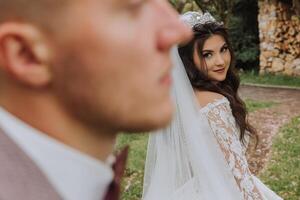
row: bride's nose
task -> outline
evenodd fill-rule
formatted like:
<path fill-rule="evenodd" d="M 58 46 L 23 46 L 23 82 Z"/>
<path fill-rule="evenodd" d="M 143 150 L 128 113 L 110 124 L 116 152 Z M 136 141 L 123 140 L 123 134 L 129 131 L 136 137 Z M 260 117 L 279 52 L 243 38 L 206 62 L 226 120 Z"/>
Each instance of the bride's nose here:
<path fill-rule="evenodd" d="M 215 65 L 218 66 L 222 66 L 222 68 L 225 64 L 225 62 L 224 58 L 221 54 L 217 54 L 215 58 Z"/>

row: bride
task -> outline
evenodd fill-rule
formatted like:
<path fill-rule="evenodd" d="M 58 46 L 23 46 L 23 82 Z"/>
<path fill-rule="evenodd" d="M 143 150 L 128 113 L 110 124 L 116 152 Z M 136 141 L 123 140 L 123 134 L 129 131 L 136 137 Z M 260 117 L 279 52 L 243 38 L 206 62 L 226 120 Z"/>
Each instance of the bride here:
<path fill-rule="evenodd" d="M 194 39 L 178 49 L 173 49 L 172 55 L 175 66 L 173 73 L 174 85 L 172 93 L 177 110 L 170 126 L 163 130 L 159 130 L 156 134 L 150 135 L 145 168 L 143 198 L 145 200 L 268 200 L 280 200 L 281 198 L 272 191 L 250 172 L 245 155 L 245 151 L 249 137 L 255 137 L 256 133 L 246 119 L 246 110 L 243 102 L 238 95 L 239 80 L 233 71 L 234 57 L 228 38 L 226 30 L 221 23 L 217 22 L 209 13 L 201 14 L 194 12 L 189 12 L 181 16 L 184 22 L 193 28 L 194 34 Z"/>

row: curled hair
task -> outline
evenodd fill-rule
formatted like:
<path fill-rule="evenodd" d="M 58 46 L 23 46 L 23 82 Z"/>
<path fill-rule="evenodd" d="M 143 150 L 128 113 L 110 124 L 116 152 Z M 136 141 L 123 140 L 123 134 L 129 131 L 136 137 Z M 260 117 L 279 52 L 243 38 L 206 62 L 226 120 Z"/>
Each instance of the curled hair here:
<path fill-rule="evenodd" d="M 215 22 L 211 22 L 204 24 L 197 24 L 193 27 L 194 37 L 189 43 L 183 46 L 179 47 L 178 51 L 181 58 L 190 81 L 194 89 L 201 91 L 209 91 L 218 93 L 223 95 L 229 100 L 233 115 L 239 128 L 240 132 L 240 139 L 244 144 L 245 140 L 245 134 L 255 138 L 257 142 L 257 134 L 255 130 L 249 123 L 247 119 L 247 112 L 245 103 L 241 99 L 238 94 L 238 90 L 240 83 L 239 77 L 235 71 L 235 62 L 234 53 L 231 45 L 229 41 L 227 31 L 223 25 Z M 214 82 L 207 76 L 207 72 L 205 60 L 203 57 L 202 52 L 205 41 L 213 35 L 220 35 L 225 41 L 228 46 L 231 56 L 231 61 L 225 80 L 220 82 Z M 194 60 L 194 56 L 195 48 L 201 62 L 201 71 L 196 66 Z"/>

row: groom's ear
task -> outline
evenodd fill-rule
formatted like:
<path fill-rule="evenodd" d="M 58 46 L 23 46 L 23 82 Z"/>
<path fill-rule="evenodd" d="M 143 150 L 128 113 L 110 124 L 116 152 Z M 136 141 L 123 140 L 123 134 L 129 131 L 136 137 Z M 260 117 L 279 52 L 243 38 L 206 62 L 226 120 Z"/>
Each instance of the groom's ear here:
<path fill-rule="evenodd" d="M 50 83 L 51 79 L 50 67 L 48 63 L 50 63 L 50 51 L 41 31 L 34 26 L 29 24 L 8 22 L 0 25 L 0 67 L 15 80 L 27 86 L 34 87 L 42 87 L 47 85 Z"/>

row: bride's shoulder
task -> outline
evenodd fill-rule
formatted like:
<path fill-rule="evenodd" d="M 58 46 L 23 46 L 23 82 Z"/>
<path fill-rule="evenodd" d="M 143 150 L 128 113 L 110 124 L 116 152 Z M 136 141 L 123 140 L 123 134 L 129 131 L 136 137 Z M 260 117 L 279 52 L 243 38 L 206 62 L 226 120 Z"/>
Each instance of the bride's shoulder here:
<path fill-rule="evenodd" d="M 215 92 L 207 91 L 195 91 L 195 94 L 197 98 L 198 102 L 199 103 L 201 107 L 203 107 L 218 100 L 223 99 L 224 97 L 223 95 Z"/>

